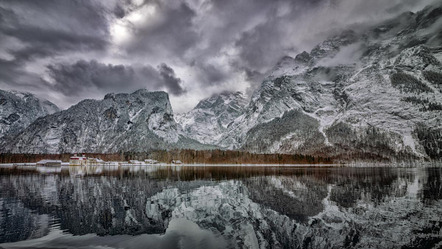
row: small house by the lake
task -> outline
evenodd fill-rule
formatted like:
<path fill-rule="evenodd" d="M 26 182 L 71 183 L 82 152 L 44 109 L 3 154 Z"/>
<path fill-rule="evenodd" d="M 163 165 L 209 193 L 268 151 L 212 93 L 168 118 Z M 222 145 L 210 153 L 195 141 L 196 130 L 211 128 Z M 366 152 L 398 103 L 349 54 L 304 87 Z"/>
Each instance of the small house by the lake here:
<path fill-rule="evenodd" d="M 75 154 L 74 156 L 70 157 L 70 162 L 68 163 L 72 166 L 82 166 L 87 164 L 87 157 L 85 155 L 79 156 L 78 156 Z"/>

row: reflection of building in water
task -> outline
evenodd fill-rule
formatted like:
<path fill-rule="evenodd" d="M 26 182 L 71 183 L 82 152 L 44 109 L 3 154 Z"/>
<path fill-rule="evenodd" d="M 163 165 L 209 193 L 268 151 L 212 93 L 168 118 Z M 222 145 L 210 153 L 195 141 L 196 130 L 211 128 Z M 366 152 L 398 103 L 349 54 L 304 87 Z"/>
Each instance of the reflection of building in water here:
<path fill-rule="evenodd" d="M 405 188 L 407 192 L 407 195 L 413 198 L 419 197 L 418 196 L 420 191 L 423 187 L 424 184 L 426 180 L 427 175 L 426 171 L 424 171 L 413 169 L 414 175 L 414 179 L 406 179 L 402 178 L 402 185 L 401 187 Z"/>
<path fill-rule="evenodd" d="M 156 160 L 150 159 L 146 159 L 145 162 L 147 164 L 157 164 L 160 163 Z"/>
<path fill-rule="evenodd" d="M 144 162 L 136 160 L 130 160 L 129 163 L 132 164 L 136 165 L 140 165 L 144 164 Z"/>
<path fill-rule="evenodd" d="M 97 158 L 88 158 L 87 161 L 87 165 L 101 165 L 105 163 L 106 162 L 101 159 Z"/>
<path fill-rule="evenodd" d="M 350 168 L 340 169 L 286 169 L 282 171 L 265 171 L 261 168 L 251 176 L 249 167 L 201 167 L 127 166 L 101 166 L 68 167 L 71 176 L 102 174 L 102 177 L 67 177 L 63 175 L 1 175 L 0 201 L 7 208 L 0 209 L 0 228 L 7 227 L 9 241 L 30 239 L 34 233 L 47 234 L 51 223 L 38 216 L 54 217 L 64 232 L 76 235 L 93 234 L 104 235 L 131 234 L 165 234 L 178 219 L 184 219 L 238 244 L 238 248 L 267 248 L 274 244 L 282 248 L 299 248 L 292 245 L 306 245 L 302 248 L 416 248 L 427 248 L 425 243 L 440 242 L 442 209 L 442 169 L 385 169 L 381 168 L 365 169 Z M 0 242 L 3 233 L 0 229 Z"/>
<path fill-rule="evenodd" d="M 60 160 L 51 160 L 43 159 L 45 160 L 41 160 L 35 164 L 38 166 L 42 166 L 53 167 L 61 167 L 62 163 L 62 161 Z"/>

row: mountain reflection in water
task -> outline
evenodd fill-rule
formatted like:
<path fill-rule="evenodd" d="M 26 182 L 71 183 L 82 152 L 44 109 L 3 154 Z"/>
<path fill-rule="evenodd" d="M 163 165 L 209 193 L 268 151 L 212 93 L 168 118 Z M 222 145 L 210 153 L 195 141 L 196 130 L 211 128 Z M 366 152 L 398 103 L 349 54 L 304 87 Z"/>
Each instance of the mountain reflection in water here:
<path fill-rule="evenodd" d="M 7 248 L 250 248 L 433 248 L 442 247 L 442 168 L 304 168 L 282 167 L 169 167 L 140 166 L 124 167 L 92 167 L 40 168 L 29 170 L 21 169 L 0 169 L 0 248 Z"/>

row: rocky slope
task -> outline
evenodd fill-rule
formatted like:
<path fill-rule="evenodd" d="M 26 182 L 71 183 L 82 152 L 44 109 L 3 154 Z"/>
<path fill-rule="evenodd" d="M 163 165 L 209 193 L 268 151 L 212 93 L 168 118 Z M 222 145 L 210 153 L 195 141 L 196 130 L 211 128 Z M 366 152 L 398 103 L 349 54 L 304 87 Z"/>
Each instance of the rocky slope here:
<path fill-rule="evenodd" d="M 62 153 L 85 152 L 97 152 L 106 153 L 124 151 L 147 151 L 151 149 L 182 148 L 198 148 L 204 146 L 181 135 L 179 128 L 173 118 L 172 110 L 167 93 L 163 92 L 149 92 L 145 90 L 139 90 L 131 94 L 107 94 L 103 100 L 85 100 L 67 110 L 56 113 L 37 120 L 16 137 L 8 141 L 5 145 L 5 150 L 14 153 Z"/>
<path fill-rule="evenodd" d="M 243 113 L 244 113 L 247 101 L 241 92 L 225 92 L 218 95 L 215 95 L 207 99 L 200 101 L 196 107 L 188 113 L 176 115 L 176 121 L 182 126 L 183 130 L 187 136 L 196 140 L 202 143 L 209 143 L 216 144 L 218 139 L 229 130 L 229 127 L 235 119 Z"/>
<path fill-rule="evenodd" d="M 92 152 L 145 151 L 152 149 L 191 148 L 213 148 L 240 149 L 260 153 L 299 153 L 332 157 L 347 160 L 412 160 L 429 159 L 440 160 L 442 156 L 442 35 L 442 4 L 428 7 L 416 13 L 407 12 L 397 17 L 370 27 L 348 29 L 333 36 L 319 44 L 309 52 L 304 51 L 293 58 L 289 56 L 282 58 L 247 103 L 241 93 L 225 93 L 203 100 L 190 112 L 178 115 L 175 122 L 167 93 L 149 93 L 143 90 L 130 94 L 109 95 L 102 101 L 86 100 L 67 110 L 38 120 L 22 133 L 2 146 L 7 152 L 48 153 L 83 151 Z M 8 114 L 4 120 L 14 120 L 16 116 Z M 13 133 L 17 134 L 20 129 L 15 129 Z M 200 144 L 214 145 L 209 147 Z"/>
<path fill-rule="evenodd" d="M 440 30 L 442 19 L 442 5 L 434 7 L 428 7 L 417 13 L 406 13 L 370 28 L 347 30 L 324 41 L 309 52 L 304 51 L 294 58 L 287 56 L 280 61 L 252 97 L 244 112 L 235 119 L 221 137 L 203 132 L 195 139 L 230 149 L 244 149 L 255 152 L 301 153 L 332 156 L 348 159 L 357 158 L 382 160 L 387 159 L 442 159 L 442 34 Z"/>
<path fill-rule="evenodd" d="M 40 99 L 29 93 L 25 93 L 13 91 L 6 91 L 0 90 L 0 141 L 8 137 L 16 135 L 38 118 L 57 112 L 59 109 L 56 105 L 49 101 Z"/>

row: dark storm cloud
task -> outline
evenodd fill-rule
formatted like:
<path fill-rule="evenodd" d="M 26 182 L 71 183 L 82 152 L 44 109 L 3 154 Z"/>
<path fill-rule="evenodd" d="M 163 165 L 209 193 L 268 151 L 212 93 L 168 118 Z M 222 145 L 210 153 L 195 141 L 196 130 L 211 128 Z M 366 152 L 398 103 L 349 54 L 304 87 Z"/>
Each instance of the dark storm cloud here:
<path fill-rule="evenodd" d="M 201 65 L 200 68 L 204 75 L 205 82 L 209 83 L 207 84 L 222 83 L 226 78 L 227 80 L 228 76 L 229 72 L 224 72 L 226 71 L 221 70 L 213 65 L 207 64 L 209 65 Z"/>
<path fill-rule="evenodd" d="M 104 64 L 93 60 L 89 61 L 82 60 L 72 64 L 60 64 L 48 66 L 49 73 L 54 82 L 53 88 L 60 92 L 66 96 L 83 96 L 92 93 L 123 92 L 128 92 L 142 88 L 153 90 L 166 90 L 175 95 L 181 94 L 185 91 L 181 88 L 181 80 L 175 76 L 174 70 L 165 64 L 161 64 L 158 70 L 150 66 L 131 66 Z"/>
<path fill-rule="evenodd" d="M 11 82 L 16 76 L 16 70 L 18 70 L 17 64 L 6 60 L 0 59 L 0 79 L 5 82 Z"/>
<path fill-rule="evenodd" d="M 158 1 L 156 2 L 150 1 L 145 2 L 155 7 L 155 15 L 154 20 L 146 22 L 135 30 L 136 34 L 136 39 L 133 39 L 128 45 L 126 49 L 132 53 L 147 53 L 151 55 L 171 55 L 175 57 L 182 56 L 188 49 L 197 44 L 198 39 L 198 35 L 193 26 L 192 19 L 197 14 L 184 2 L 177 2 L 177 4 L 171 4 L 166 1 Z"/>
<path fill-rule="evenodd" d="M 173 1 L 145 1 L 144 6 L 153 6 L 155 10 L 153 16 L 141 25 L 135 25 L 131 28 L 135 38 L 124 45 L 124 49 L 133 56 L 165 57 L 173 56 L 173 58 L 193 67 L 197 76 L 198 83 L 203 86 L 208 85 L 221 84 L 235 73 L 240 73 L 245 69 L 252 71 L 262 71 L 273 65 L 275 61 L 293 48 L 286 46 L 287 29 L 293 30 L 297 27 L 293 21 L 301 12 L 319 5 L 326 0 L 279 0 L 275 1 L 261 0 L 245 0 L 241 1 L 231 0 L 213 1 L 205 1 L 199 6 L 192 1 L 177 3 Z M 231 69 L 221 68 L 208 61 L 213 57 L 217 57 L 226 46 L 233 46 L 238 51 L 237 56 L 223 62 Z M 231 65 L 235 64 L 241 65 L 240 69 Z M 140 6 L 134 12 L 138 11 L 144 7 Z"/>
<path fill-rule="evenodd" d="M 226 90 L 252 90 L 259 86 L 270 70 L 280 58 L 286 55 L 294 56 L 304 50 L 308 51 L 328 36 L 351 25 L 357 28 L 395 15 L 408 10 L 417 10 L 433 0 L 392 0 L 214 0 L 67 0 L 0 0 L 0 88 L 23 90 L 44 93 L 64 107 L 85 98 L 98 98 L 109 92 L 125 92 L 143 88 L 167 91 L 176 97 L 191 99 L 195 102 L 214 93 Z"/>
<path fill-rule="evenodd" d="M 26 90 L 26 91 L 37 90 L 41 89 L 41 87 L 45 86 L 46 82 L 42 79 L 40 75 L 30 72 L 23 70 L 20 65 L 15 62 L 5 61 L 7 60 L 0 59 L 0 78 L 2 83 L 3 81 L 7 89 Z"/>
<path fill-rule="evenodd" d="M 121 5 L 117 4 L 114 9 L 113 12 L 117 18 L 122 18 L 124 17 L 126 13 L 124 9 Z"/>
<path fill-rule="evenodd" d="M 235 42 L 235 45 L 239 50 L 240 59 L 245 67 L 251 70 L 256 70 L 260 71 L 268 69 L 269 65 L 274 65 L 277 59 L 286 54 L 285 47 L 281 43 L 279 39 L 281 36 L 281 31 L 276 28 L 272 24 L 272 22 L 267 22 L 250 31 L 245 32 L 241 35 L 240 39 Z"/>
<path fill-rule="evenodd" d="M 178 95 L 182 94 L 185 92 L 181 85 L 181 79 L 176 77 L 174 70 L 170 67 L 164 63 L 163 63 L 157 68 L 159 68 L 159 72 L 167 89 L 173 94 Z"/>
<path fill-rule="evenodd" d="M 104 49 L 108 43 L 108 23 L 102 6 L 91 1 L 84 1 L 80 0 L 72 1 L 43 0 L 35 1 L 26 1 L 17 0 L 13 1 L 4 1 L 0 2 L 0 16 L 2 21 L 0 25 L 0 31 L 3 36 L 13 37 L 22 43 L 21 48 L 9 50 L 16 60 L 28 60 L 38 56 L 46 56 L 62 52 L 84 50 Z"/>
<path fill-rule="evenodd" d="M 219 66 L 214 65 L 209 63 L 206 63 L 202 61 L 201 61 L 196 62 L 191 64 L 192 68 L 197 72 L 198 77 L 204 84 L 211 85 L 221 84 L 228 79 L 231 73 L 231 72 L 227 71 Z"/>
<path fill-rule="evenodd" d="M 99 3 L 92 1 L 75 0 L 71 1 L 43 0 L 35 1 L 13 0 L 15 1 L 0 1 L 0 53 L 8 58 L 1 58 L 0 81 L 1 88 L 38 92 L 48 91 L 46 81 L 42 77 L 44 72 L 33 72 L 26 69 L 29 62 L 34 62 L 39 59 L 45 59 L 71 52 L 79 53 L 97 50 L 103 52 L 108 45 L 108 26 L 105 9 Z M 44 65 L 37 65 L 44 69 Z"/>

